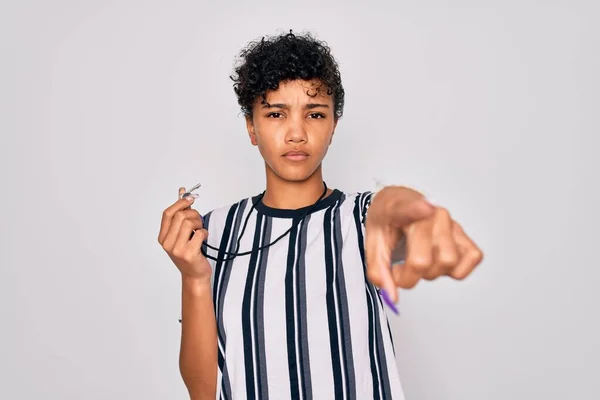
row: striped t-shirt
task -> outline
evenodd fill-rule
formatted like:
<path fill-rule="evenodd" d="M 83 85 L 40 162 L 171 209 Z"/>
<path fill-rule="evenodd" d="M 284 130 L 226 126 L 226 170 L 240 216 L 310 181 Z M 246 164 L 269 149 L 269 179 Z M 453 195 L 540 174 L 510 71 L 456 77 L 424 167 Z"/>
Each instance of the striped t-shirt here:
<path fill-rule="evenodd" d="M 230 252 L 234 252 L 247 215 L 255 203 L 237 252 L 246 252 L 268 244 L 277 239 L 297 221 L 296 227 L 274 245 L 230 260 L 231 256 L 203 246 L 204 253 L 225 262 L 209 260 L 213 269 L 212 284 L 218 333 L 218 399 L 341 399 L 404 399 L 396 364 L 391 331 L 377 288 L 367 280 L 365 272 L 364 237 L 365 233 L 364 220 L 373 192 L 348 194 L 336 189 L 330 195 L 319 201 L 309 214 L 301 218 L 311 207 L 289 210 L 271 208 L 259 201 L 259 196 L 248 198 L 230 206 L 215 209 L 204 216 L 205 226 L 209 230 L 208 245 Z"/>

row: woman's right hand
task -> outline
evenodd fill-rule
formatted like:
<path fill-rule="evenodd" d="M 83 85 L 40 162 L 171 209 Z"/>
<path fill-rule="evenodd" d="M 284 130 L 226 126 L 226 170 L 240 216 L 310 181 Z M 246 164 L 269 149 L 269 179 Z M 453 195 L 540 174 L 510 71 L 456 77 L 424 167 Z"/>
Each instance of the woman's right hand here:
<path fill-rule="evenodd" d="M 185 198 L 180 197 L 185 193 L 185 188 L 179 188 L 179 200 L 163 211 L 158 241 L 181 273 L 183 278 L 190 278 L 195 280 L 210 281 L 211 267 L 208 261 L 201 252 L 201 246 L 208 236 L 208 231 L 204 229 L 202 219 L 199 213 L 191 207 L 197 195 L 191 195 Z"/>

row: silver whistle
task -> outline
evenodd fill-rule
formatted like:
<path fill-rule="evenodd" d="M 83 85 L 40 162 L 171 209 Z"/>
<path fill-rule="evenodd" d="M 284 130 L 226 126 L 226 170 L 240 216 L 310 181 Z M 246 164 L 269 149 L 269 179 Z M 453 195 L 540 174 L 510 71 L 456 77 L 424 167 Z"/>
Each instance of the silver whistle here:
<path fill-rule="evenodd" d="M 185 192 L 181 197 L 182 199 L 187 197 L 191 195 L 194 190 L 196 190 L 201 187 L 201 184 L 199 183 L 197 184 Z"/>

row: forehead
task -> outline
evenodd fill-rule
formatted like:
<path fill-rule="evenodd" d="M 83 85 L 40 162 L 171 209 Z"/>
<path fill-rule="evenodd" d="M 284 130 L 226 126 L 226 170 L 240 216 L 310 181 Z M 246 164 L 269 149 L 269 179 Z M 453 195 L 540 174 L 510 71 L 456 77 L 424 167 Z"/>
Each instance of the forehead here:
<path fill-rule="evenodd" d="M 323 84 L 320 80 L 303 80 L 300 79 L 296 80 L 282 81 L 276 90 L 268 90 L 265 95 L 267 103 L 280 103 L 301 104 L 311 102 L 317 100 L 321 102 L 332 102 L 332 96 L 328 92 L 328 87 Z"/>

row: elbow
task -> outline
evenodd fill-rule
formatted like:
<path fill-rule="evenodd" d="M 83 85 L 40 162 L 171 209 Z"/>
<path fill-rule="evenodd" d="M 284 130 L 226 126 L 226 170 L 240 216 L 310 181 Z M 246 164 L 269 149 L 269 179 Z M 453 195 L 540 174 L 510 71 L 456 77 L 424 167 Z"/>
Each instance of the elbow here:
<path fill-rule="evenodd" d="M 191 370 L 180 365 L 180 374 L 189 394 L 191 400 L 214 400 L 216 397 L 216 376 L 212 379 L 204 379 L 199 375 L 197 370 Z"/>
<path fill-rule="evenodd" d="M 190 400 L 214 400 L 216 397 L 216 393 L 212 393 L 205 392 L 199 393 L 189 392 L 190 396 Z"/>

